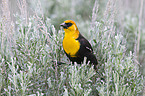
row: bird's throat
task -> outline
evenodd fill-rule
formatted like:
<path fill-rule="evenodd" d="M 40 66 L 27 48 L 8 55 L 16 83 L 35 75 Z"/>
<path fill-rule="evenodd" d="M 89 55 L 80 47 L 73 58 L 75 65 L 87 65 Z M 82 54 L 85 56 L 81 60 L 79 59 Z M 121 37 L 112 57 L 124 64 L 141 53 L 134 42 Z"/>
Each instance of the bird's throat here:
<path fill-rule="evenodd" d="M 71 37 L 75 39 L 77 39 L 79 36 L 79 31 L 77 30 L 74 31 L 66 29 L 65 30 L 64 29 L 65 33 L 64 39 L 66 36 L 67 38 L 71 38 Z"/>

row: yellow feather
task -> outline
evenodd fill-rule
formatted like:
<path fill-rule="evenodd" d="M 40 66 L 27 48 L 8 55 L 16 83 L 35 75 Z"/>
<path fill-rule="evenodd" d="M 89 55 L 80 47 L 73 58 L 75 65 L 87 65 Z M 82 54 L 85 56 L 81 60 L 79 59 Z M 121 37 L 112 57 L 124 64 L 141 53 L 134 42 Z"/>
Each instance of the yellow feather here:
<path fill-rule="evenodd" d="M 64 29 L 65 33 L 65 35 L 63 41 L 63 47 L 66 53 L 72 57 L 76 57 L 76 53 L 77 53 L 80 47 L 80 44 L 78 40 L 76 40 L 79 36 L 79 31 L 77 29 L 76 25 L 73 25 L 67 29 Z"/>

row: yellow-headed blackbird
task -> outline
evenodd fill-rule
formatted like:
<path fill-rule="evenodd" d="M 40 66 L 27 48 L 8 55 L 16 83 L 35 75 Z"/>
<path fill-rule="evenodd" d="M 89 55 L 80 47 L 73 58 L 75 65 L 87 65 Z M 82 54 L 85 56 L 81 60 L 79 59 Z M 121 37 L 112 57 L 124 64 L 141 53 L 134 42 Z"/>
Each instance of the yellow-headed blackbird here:
<path fill-rule="evenodd" d="M 94 65 L 94 69 L 96 69 L 96 65 L 98 64 L 96 57 L 94 56 L 92 47 L 88 41 L 88 40 L 83 37 L 79 31 L 77 27 L 75 22 L 71 20 L 65 20 L 67 21 L 63 21 L 65 22 L 59 25 L 62 26 L 65 32 L 64 38 L 63 41 L 63 47 L 64 51 L 69 59 L 71 59 L 69 60 L 73 62 L 71 63 L 78 62 L 76 63 L 80 64 L 84 61 L 84 57 L 87 57 L 87 62 L 90 61 L 90 63 Z"/>

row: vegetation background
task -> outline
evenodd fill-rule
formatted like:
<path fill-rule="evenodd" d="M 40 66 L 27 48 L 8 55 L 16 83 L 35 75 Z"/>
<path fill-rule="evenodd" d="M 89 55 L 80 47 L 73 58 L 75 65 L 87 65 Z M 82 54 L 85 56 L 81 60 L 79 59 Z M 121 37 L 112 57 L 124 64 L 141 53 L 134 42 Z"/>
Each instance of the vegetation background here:
<path fill-rule="evenodd" d="M 72 0 L 0 0 L 0 95 L 7 95 L 11 96 L 15 95 L 44 96 L 56 96 L 60 95 L 65 96 L 98 96 L 96 95 L 105 96 L 138 96 L 145 95 L 144 81 L 145 71 L 145 4 L 144 0 Z M 98 69 L 99 74 L 94 71 L 93 67 L 88 64 L 84 63 L 80 65 L 76 64 L 72 65 L 65 55 L 62 48 L 62 42 L 64 34 L 63 30 L 60 28 L 59 24 L 68 19 L 75 20 L 80 32 L 88 39 L 93 47 L 95 56 L 96 55 L 99 62 Z M 61 61 L 67 64 L 58 65 L 57 61 Z"/>

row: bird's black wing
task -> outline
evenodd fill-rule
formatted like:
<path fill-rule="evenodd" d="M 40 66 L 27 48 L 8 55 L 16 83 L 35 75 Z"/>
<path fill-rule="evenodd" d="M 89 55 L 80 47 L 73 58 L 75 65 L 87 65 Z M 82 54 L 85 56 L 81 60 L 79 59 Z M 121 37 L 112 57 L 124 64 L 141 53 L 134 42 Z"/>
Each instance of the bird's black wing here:
<path fill-rule="evenodd" d="M 87 57 L 87 63 L 89 60 L 91 64 L 92 63 L 94 65 L 94 69 L 96 69 L 96 64 L 97 66 L 98 62 L 94 54 L 93 53 L 93 49 L 91 45 L 87 39 L 86 39 L 80 34 L 78 39 L 76 40 L 79 40 L 80 44 L 80 48 L 77 54 L 77 55 L 81 57 L 82 60 L 84 57 Z"/>
<path fill-rule="evenodd" d="M 83 54 L 87 52 L 93 53 L 93 49 L 91 45 L 88 40 L 84 38 L 80 33 L 79 36 L 77 39 L 80 43 L 80 48 L 79 53 L 81 54 L 82 53 Z"/>

